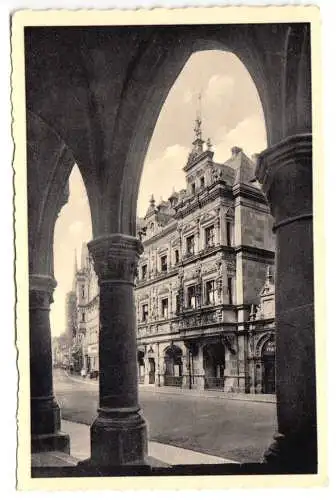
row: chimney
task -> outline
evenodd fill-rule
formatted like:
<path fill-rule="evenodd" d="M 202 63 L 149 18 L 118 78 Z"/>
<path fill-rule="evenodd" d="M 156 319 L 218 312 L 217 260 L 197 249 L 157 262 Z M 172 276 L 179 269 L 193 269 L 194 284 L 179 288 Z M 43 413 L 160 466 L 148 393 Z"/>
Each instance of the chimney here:
<path fill-rule="evenodd" d="M 231 148 L 232 156 L 235 157 L 240 153 L 242 152 L 242 148 L 238 147 L 239 146 L 235 146 Z"/>

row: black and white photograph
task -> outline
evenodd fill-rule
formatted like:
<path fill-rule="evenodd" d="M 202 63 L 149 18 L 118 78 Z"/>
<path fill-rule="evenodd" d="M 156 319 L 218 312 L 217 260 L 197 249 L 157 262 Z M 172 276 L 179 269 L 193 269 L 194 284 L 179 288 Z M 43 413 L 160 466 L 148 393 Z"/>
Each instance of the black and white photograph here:
<path fill-rule="evenodd" d="M 315 8 L 269 8 L 223 9 L 144 10 L 120 12 L 19 11 L 12 18 L 15 203 L 18 367 L 20 375 L 18 421 L 18 472 L 32 490 L 40 479 L 57 480 L 59 489 L 70 478 L 103 478 L 139 477 L 187 480 L 260 477 L 286 484 L 287 475 L 319 485 L 325 476 L 324 407 L 316 403 L 320 385 L 317 345 L 321 345 L 315 303 L 318 286 L 316 259 L 322 253 L 316 244 L 319 164 L 318 87 L 314 66 L 319 58 L 319 16 Z"/>

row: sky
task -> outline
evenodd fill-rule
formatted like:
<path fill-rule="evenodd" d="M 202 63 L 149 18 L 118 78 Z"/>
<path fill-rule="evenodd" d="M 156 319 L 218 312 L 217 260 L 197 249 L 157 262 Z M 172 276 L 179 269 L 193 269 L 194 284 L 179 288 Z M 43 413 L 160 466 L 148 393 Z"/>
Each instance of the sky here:
<path fill-rule="evenodd" d="M 194 125 L 199 102 L 198 97 L 201 93 L 201 111 L 203 139 L 210 138 L 213 145 L 214 160 L 221 163 L 230 158 L 232 146 L 241 146 L 248 156 L 261 151 L 267 147 L 264 117 L 259 97 L 255 86 L 247 70 L 235 55 L 221 51 L 206 51 L 192 54 L 169 93 L 159 116 L 145 159 L 138 199 L 137 211 L 139 216 L 144 216 L 149 204 L 149 199 L 152 193 L 156 201 L 168 198 L 173 189 L 181 189 L 185 187 L 185 174 L 182 169 L 186 162 L 194 136 Z M 89 207 L 85 189 L 79 170 L 75 165 L 69 179 L 70 191 L 69 201 L 63 208 L 56 223 L 54 239 L 54 272 L 58 285 L 55 291 L 51 312 L 51 328 L 53 336 L 59 336 L 65 330 L 65 295 L 71 289 L 74 271 L 75 253 L 79 265 L 82 242 L 92 239 L 92 232 Z"/>

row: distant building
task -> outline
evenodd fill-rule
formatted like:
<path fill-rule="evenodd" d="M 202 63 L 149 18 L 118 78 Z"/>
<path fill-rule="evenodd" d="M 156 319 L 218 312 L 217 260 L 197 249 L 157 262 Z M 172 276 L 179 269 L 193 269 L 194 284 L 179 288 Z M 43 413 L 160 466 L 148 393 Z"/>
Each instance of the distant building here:
<path fill-rule="evenodd" d="M 224 163 L 213 162 L 214 155 L 209 139 L 205 148 L 201 130 L 201 122 L 198 117 L 195 128 L 195 139 L 184 170 L 186 175 L 186 189 L 172 192 L 168 200 L 156 203 L 152 195 L 145 218 L 138 221 L 139 237 L 143 240 L 144 252 L 140 259 L 135 292 L 136 314 L 138 326 L 138 360 L 139 382 L 145 384 L 167 385 L 199 390 L 218 390 L 230 392 L 262 392 L 271 393 L 275 391 L 274 292 L 272 273 L 274 258 L 274 240 L 272 232 L 272 220 L 266 200 L 254 178 L 255 163 L 238 147 L 232 147 L 232 156 Z M 82 251 L 81 267 L 76 273 L 77 317 L 77 331 L 81 338 L 83 365 L 86 371 L 98 370 L 99 293 L 97 281 L 85 244 Z"/>

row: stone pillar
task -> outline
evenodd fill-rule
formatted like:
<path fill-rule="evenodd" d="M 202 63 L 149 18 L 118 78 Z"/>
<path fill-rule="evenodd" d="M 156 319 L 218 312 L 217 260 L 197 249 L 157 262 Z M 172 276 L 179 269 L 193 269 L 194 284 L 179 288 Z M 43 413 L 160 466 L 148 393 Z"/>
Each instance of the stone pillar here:
<path fill-rule="evenodd" d="M 274 442 L 265 453 L 264 462 L 290 470 L 315 471 L 317 466 L 316 394 L 315 377 L 314 301 L 313 260 L 312 187 L 312 141 L 311 134 L 301 134 L 287 139 L 263 152 L 259 158 L 256 174 L 270 203 L 271 212 L 275 220 L 274 229 L 276 236 L 275 285 L 276 360 L 276 384 L 278 431 Z"/>
<path fill-rule="evenodd" d="M 196 382 L 197 386 L 197 390 L 202 391 L 204 390 L 205 380 L 204 361 L 203 350 L 204 346 L 201 342 L 199 345 L 198 351 L 197 364 L 195 368 Z M 194 360 L 194 366 L 196 365 L 195 361 L 197 360 Z"/>
<path fill-rule="evenodd" d="M 134 283 L 138 260 L 142 250 L 142 242 L 131 236 L 120 234 L 112 234 L 97 238 L 88 244 L 92 256 L 100 287 L 100 312 L 99 357 L 100 374 L 99 381 L 99 402 L 98 415 L 91 427 L 91 455 L 90 464 L 103 466 L 143 463 L 147 453 L 147 434 L 145 421 L 141 413 L 138 401 L 136 326 L 134 310 Z"/>
<path fill-rule="evenodd" d="M 53 393 L 51 336 L 49 315 L 53 292 L 56 285 L 55 280 L 49 276 L 41 275 L 29 275 L 29 304 L 30 326 L 30 386 L 31 408 L 31 452 L 36 453 L 46 451 L 61 451 L 70 454 L 69 436 L 60 432 L 60 425 L 61 421 L 60 410 Z"/>

